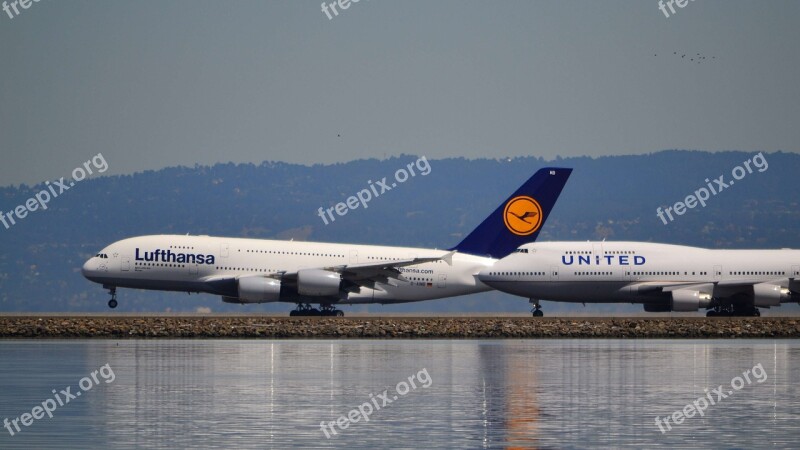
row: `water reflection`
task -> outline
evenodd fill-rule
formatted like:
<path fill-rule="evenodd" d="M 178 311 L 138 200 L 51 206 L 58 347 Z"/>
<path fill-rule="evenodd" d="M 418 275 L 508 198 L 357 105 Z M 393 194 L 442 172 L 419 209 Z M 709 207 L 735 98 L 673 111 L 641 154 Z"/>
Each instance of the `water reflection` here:
<path fill-rule="evenodd" d="M 487 448 L 686 447 L 693 448 L 793 447 L 799 438 L 798 353 L 800 346 L 794 341 L 675 341 L 579 340 L 471 341 L 204 341 L 194 340 L 112 341 L 0 341 L 0 418 L 14 419 L 51 396 L 49 391 L 77 385 L 79 379 L 108 362 L 116 374 L 115 382 L 96 388 L 14 436 L 0 428 L 0 448 L 80 448 L 101 446 L 119 448 L 346 448 Z M 667 417 L 721 384 L 729 391 L 731 379 L 761 363 L 767 375 L 766 382 L 748 384 L 716 405 L 662 434 L 655 423 L 656 416 Z M 398 397 L 377 411 L 327 439 L 319 424 L 335 421 L 385 391 Z M 425 369 L 433 381 L 427 390 L 419 383 L 405 395 L 397 395 L 397 385 Z"/>

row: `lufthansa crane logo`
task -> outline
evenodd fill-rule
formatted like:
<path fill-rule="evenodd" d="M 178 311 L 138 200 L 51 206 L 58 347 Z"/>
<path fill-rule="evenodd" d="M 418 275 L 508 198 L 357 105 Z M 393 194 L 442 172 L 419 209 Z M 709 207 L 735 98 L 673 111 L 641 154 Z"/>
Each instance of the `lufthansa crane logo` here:
<path fill-rule="evenodd" d="M 542 209 L 538 202 L 532 198 L 527 196 L 519 196 L 510 200 L 507 204 L 504 210 L 504 222 L 509 231 L 520 236 L 526 236 L 532 234 L 540 228 L 542 221 Z"/>

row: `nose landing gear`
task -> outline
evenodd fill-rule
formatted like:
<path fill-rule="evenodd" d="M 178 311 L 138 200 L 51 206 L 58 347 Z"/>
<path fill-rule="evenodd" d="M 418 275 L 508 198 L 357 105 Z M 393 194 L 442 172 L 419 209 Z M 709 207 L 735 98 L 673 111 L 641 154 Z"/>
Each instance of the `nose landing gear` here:
<path fill-rule="evenodd" d="M 108 304 L 109 308 L 113 309 L 117 307 L 118 303 L 116 299 L 116 287 L 107 287 L 109 290 L 110 295 L 111 293 L 111 298 L 108 302 Z"/>
<path fill-rule="evenodd" d="M 532 312 L 532 316 L 535 317 L 543 317 L 543 312 L 541 309 L 540 303 L 538 299 L 529 299 L 529 303 L 531 303 L 533 307 Z"/>

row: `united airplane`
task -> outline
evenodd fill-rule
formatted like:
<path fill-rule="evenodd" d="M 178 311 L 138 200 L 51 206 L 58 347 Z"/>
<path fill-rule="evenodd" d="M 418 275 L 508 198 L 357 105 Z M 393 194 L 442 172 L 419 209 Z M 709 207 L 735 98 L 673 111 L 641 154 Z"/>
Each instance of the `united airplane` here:
<path fill-rule="evenodd" d="M 714 250 L 684 246 L 637 242 L 538 242 L 525 244 L 493 265 L 482 269 L 477 278 L 483 283 L 504 292 L 529 298 L 534 307 L 533 316 L 542 316 L 540 300 L 592 303 L 640 303 L 647 312 L 691 311 L 707 310 L 707 316 L 760 316 L 759 308 L 777 307 L 785 302 L 800 302 L 800 250 Z"/>
<path fill-rule="evenodd" d="M 446 250 L 349 244 L 304 242 L 184 235 L 155 235 L 134 237 L 116 242 L 103 249 L 83 265 L 83 276 L 101 285 L 110 292 L 109 308 L 117 307 L 116 288 L 131 288 L 221 295 L 223 302 L 242 304 L 276 302 L 294 302 L 298 307 L 289 315 L 344 315 L 337 305 L 373 303 L 387 304 L 437 299 L 486 291 L 492 289 L 475 278 L 479 272 L 524 243 L 534 241 L 571 173 L 571 169 L 547 168 L 538 171 L 453 249 Z"/>

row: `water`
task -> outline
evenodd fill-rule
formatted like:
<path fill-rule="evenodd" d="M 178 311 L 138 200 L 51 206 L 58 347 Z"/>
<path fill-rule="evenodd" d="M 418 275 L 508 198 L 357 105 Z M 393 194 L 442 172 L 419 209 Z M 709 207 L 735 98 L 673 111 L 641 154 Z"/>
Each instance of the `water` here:
<path fill-rule="evenodd" d="M 715 340 L 711 341 L 571 340 L 430 341 L 417 340 L 361 341 L 118 340 L 6 341 L 0 341 L 0 420 L 16 418 L 57 395 L 69 385 L 74 399 L 25 427 L 12 436 L 6 428 L 0 428 L 0 448 L 586 448 L 591 447 L 676 448 L 796 448 L 800 443 L 800 343 L 792 340 Z M 721 384 L 726 397 L 694 417 L 660 431 L 654 420 L 684 408 Z M 361 405 L 369 420 L 355 414 L 341 422 L 347 429 L 327 425 L 328 439 L 320 424 L 344 417 Z"/>

